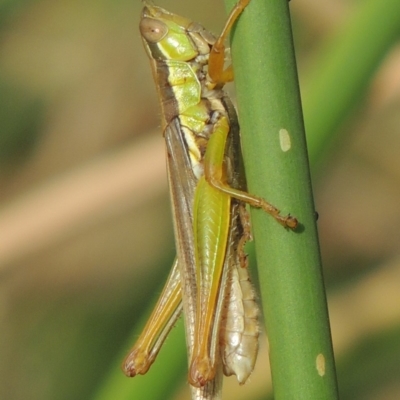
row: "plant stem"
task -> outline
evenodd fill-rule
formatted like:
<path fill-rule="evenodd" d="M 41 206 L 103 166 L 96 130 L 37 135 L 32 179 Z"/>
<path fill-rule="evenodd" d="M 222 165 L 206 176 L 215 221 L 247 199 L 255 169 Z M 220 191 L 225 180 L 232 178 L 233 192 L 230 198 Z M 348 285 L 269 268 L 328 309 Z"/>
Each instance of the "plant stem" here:
<path fill-rule="evenodd" d="M 261 0 L 252 0 L 239 19 L 233 38 L 232 51 L 242 136 L 243 154 L 249 191 L 265 198 L 282 209 L 283 214 L 290 212 L 299 219 L 300 225 L 295 232 L 281 227 L 275 221 L 260 210 L 251 210 L 262 302 L 270 345 L 270 358 L 275 399 L 317 400 L 337 400 L 336 375 L 322 272 L 302 114 L 288 5 L 286 0 L 265 1 Z M 229 11 L 233 7 L 235 0 L 225 0 Z"/>

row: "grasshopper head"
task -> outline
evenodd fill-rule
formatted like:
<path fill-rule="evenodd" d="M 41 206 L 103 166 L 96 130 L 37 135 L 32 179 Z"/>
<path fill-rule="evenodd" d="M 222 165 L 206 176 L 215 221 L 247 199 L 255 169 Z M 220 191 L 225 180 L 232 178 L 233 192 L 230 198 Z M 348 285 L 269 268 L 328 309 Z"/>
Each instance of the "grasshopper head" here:
<path fill-rule="evenodd" d="M 165 60 L 188 61 L 195 58 L 199 53 L 188 31 L 192 21 L 171 13 L 159 7 L 146 4 L 143 9 L 139 27 L 145 48 L 150 58 L 158 60 Z"/>

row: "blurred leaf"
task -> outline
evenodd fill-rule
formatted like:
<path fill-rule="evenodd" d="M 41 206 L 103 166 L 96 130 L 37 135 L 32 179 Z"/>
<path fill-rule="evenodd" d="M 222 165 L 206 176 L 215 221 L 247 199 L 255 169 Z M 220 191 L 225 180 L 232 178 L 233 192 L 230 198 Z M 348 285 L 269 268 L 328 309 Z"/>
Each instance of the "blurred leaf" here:
<path fill-rule="evenodd" d="M 313 166 L 320 160 L 340 132 L 338 128 L 344 123 L 351 112 L 361 101 L 377 69 L 389 50 L 397 42 L 400 31 L 399 0 L 366 0 L 359 3 L 353 15 L 348 16 L 346 23 L 335 34 L 324 43 L 309 72 L 302 87 L 302 93 L 304 113 L 310 161 Z"/>
<path fill-rule="evenodd" d="M 27 93 L 22 89 L 0 81 L 0 163 L 9 162 L 27 155 L 33 148 L 39 136 L 39 129 L 43 116 L 43 102 Z"/>
<path fill-rule="evenodd" d="M 2 0 L 0 3 L 0 30 L 7 21 L 8 19 L 18 13 L 19 10 L 23 9 L 26 4 L 27 3 L 31 3 L 37 0 Z"/>
<path fill-rule="evenodd" d="M 338 379 L 340 383 L 340 398 L 343 400 L 361 400 L 366 398 L 374 392 L 378 392 L 380 388 L 392 384 L 398 384 L 400 360 L 400 326 L 395 326 L 376 335 L 371 336 L 367 336 L 353 348 L 342 358 L 338 360 Z"/>
<path fill-rule="evenodd" d="M 132 334 L 128 344 L 120 355 L 112 365 L 109 374 L 103 382 L 93 400 L 109 400 L 116 399 L 120 400 L 141 399 L 172 399 L 177 387 L 185 378 L 185 371 L 187 363 L 186 358 L 186 353 L 185 338 L 182 319 L 180 319 L 176 326 L 170 333 L 154 363 L 148 373 L 144 376 L 139 375 L 133 378 L 127 378 L 122 372 L 120 366 L 128 351 L 128 346 L 132 346 L 139 335 L 153 307 L 153 303 L 143 318 L 137 323 L 136 328 Z"/>

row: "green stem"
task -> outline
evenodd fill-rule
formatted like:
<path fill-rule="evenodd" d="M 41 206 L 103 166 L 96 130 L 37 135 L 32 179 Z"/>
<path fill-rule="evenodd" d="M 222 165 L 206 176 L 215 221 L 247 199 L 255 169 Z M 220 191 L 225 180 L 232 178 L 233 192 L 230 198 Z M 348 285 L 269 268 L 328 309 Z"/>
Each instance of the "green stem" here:
<path fill-rule="evenodd" d="M 270 347 L 270 358 L 275 400 L 302 399 L 336 400 L 337 396 L 336 376 L 322 273 L 303 122 L 288 5 L 287 0 L 252 0 L 240 18 L 233 38 L 232 51 L 242 136 L 242 146 L 249 191 L 265 198 L 282 209 L 283 213 L 290 212 L 300 220 L 300 226 L 295 232 L 282 228 L 275 221 L 260 210 L 251 210 L 262 301 Z M 233 7 L 235 0 L 225 0 L 228 10 Z"/>

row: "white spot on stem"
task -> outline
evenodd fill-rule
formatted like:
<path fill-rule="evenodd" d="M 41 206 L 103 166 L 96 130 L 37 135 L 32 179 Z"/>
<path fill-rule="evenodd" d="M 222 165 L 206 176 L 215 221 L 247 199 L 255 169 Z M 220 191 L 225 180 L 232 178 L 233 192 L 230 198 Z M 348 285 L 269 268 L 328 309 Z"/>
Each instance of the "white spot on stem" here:
<path fill-rule="evenodd" d="M 282 128 L 279 131 L 279 135 L 280 145 L 283 152 L 286 152 L 291 149 L 291 139 L 289 133 L 286 129 Z"/>
<path fill-rule="evenodd" d="M 317 355 L 316 360 L 316 368 L 318 373 L 321 377 L 325 375 L 325 358 L 323 354 L 321 353 Z"/>

